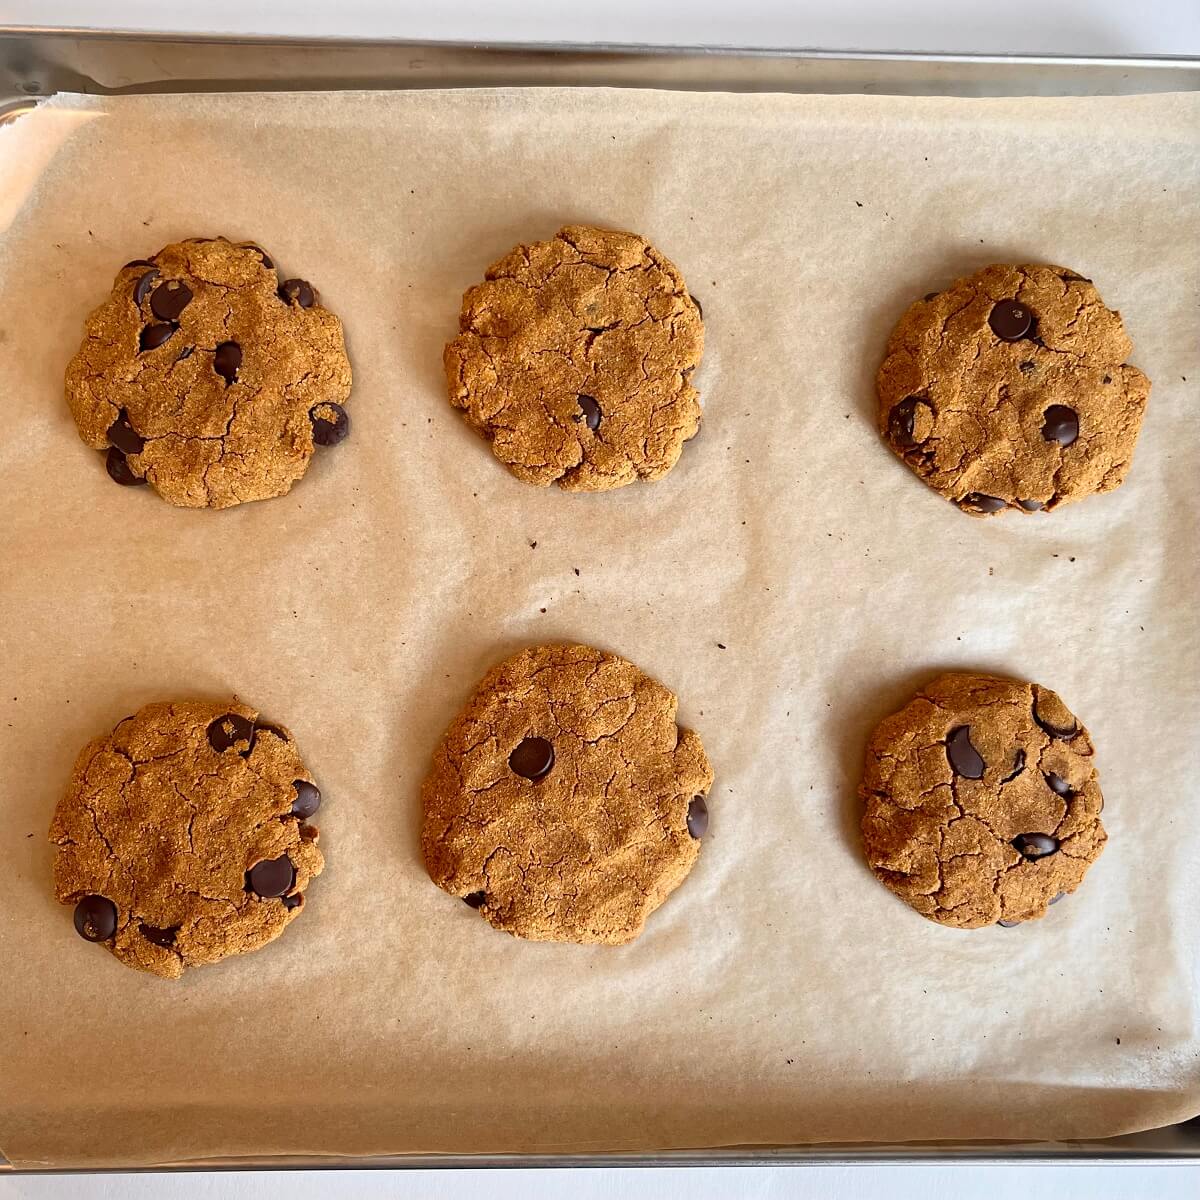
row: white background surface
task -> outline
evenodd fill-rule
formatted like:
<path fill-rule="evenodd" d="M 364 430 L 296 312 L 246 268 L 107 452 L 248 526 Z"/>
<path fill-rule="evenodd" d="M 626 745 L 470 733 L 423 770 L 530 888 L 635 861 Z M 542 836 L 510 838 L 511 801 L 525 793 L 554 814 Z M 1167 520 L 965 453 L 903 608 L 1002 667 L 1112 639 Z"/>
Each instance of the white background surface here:
<path fill-rule="evenodd" d="M 839 0 L 835 3 L 791 0 L 474 0 L 175 0 L 0 0 L 0 25 L 104 26 L 122 28 L 487 41 L 639 42 L 846 49 L 1061 53 L 1085 55 L 1200 54 L 1200 4 L 1195 0 L 986 0 Z M 578 1200 L 736 1196 L 754 1200 L 782 1197 L 920 1197 L 925 1200 L 1053 1196 L 1057 1200 L 1118 1196 L 1125 1200 L 1190 1200 L 1200 1194 L 1200 1167 L 1111 1167 L 821 1165 L 749 1169 L 560 1171 L 303 1173 L 17 1178 L 0 1178 L 0 1200 L 201 1200 L 252 1195 L 258 1200 L 329 1198 L 421 1197 L 528 1200 L 569 1195 Z"/>

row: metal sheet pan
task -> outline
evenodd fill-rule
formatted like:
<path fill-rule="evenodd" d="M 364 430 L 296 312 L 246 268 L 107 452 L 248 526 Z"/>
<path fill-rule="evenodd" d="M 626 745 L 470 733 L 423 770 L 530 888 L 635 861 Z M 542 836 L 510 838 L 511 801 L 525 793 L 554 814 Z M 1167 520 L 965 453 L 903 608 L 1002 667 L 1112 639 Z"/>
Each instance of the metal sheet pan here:
<path fill-rule="evenodd" d="M 382 89 L 557 85 L 594 85 L 702 90 L 972 96 L 1037 95 L 1113 95 L 1200 90 L 1200 59 L 1179 57 L 1099 58 L 1003 55 L 979 56 L 606 46 L 511 46 L 383 41 L 194 37 L 101 31 L 23 28 L 0 30 L 0 122 L 17 119 L 44 97 L 65 91 L 101 95 L 237 91 Z M 664 1165 L 885 1161 L 1061 1162 L 1065 1161 L 1178 1162 L 1200 1159 L 1200 1117 L 1178 1125 L 1124 1137 L 1080 1142 L 743 1147 L 638 1154 L 552 1155 L 409 1156 L 368 1159 L 279 1158 L 186 1164 L 181 1169 L 356 1167 Z"/>

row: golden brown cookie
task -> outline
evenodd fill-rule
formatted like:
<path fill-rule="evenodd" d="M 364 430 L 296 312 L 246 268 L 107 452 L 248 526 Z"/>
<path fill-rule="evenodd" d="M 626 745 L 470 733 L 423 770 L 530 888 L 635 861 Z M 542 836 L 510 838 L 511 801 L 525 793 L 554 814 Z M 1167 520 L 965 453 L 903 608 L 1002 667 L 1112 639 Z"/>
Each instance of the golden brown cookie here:
<path fill-rule="evenodd" d="M 948 673 L 934 680 L 903 708 L 880 723 L 869 741 L 860 795 L 866 804 L 861 828 L 867 860 L 878 879 L 921 914 L 941 924 L 964 928 L 1017 923 L 1041 917 L 1061 894 L 1075 891 L 1107 840 L 1100 816 L 1103 804 L 1089 735 L 1055 693 L 1037 685 L 980 674 Z"/>
<path fill-rule="evenodd" d="M 528 939 L 619 944 L 636 938 L 648 917 L 684 879 L 699 855 L 699 841 L 709 826 L 706 795 L 714 779 L 698 734 L 676 726 L 677 697 L 628 661 L 581 644 L 527 648 L 491 669 L 442 739 L 422 791 L 424 816 L 421 846 L 433 882 L 478 910 L 495 927 Z"/>
<path fill-rule="evenodd" d="M 54 872 L 58 900 L 75 906 L 75 929 L 86 940 L 101 942 L 125 965 L 166 977 L 178 977 L 186 968 L 256 949 L 274 939 L 303 910 L 305 888 L 324 866 L 316 828 L 308 823 L 322 799 L 286 728 L 260 720 L 255 710 L 241 703 L 180 702 L 150 704 L 83 748 L 49 830 L 57 849 Z"/>
<path fill-rule="evenodd" d="M 929 486 L 972 515 L 988 515 L 1014 508 L 1024 513 L 1039 512 L 1120 486 L 1130 465 L 1150 387 L 1147 377 L 1125 361 L 1133 348 L 1117 312 L 1107 309 L 1091 281 L 1061 267 L 1037 265 L 992 265 L 911 306 L 892 333 L 877 380 L 880 431 L 887 443 Z"/>
<path fill-rule="evenodd" d="M 644 239 L 635 234 L 569 225 L 548 241 L 519 246 L 486 270 L 485 281 L 465 292 L 458 336 L 445 347 L 444 360 L 451 402 L 490 443 L 494 454 L 519 480 L 544 486 L 553 483 L 569 491 L 602 491 L 664 476 L 677 462 L 684 442 L 697 434 L 702 410 L 688 380 L 704 349 L 701 314 L 676 267 Z"/>
<path fill-rule="evenodd" d="M 350 392 L 351 372 L 339 319 L 319 305 L 314 288 L 301 279 L 278 280 L 271 259 L 257 246 L 218 239 L 193 239 L 169 245 L 148 260 L 134 260 L 119 271 L 110 297 L 87 318 L 84 340 L 66 373 L 66 397 L 84 443 L 107 452 L 106 465 L 112 480 L 125 485 L 149 483 L 168 501 L 178 506 L 219 508 L 282 495 L 304 474 L 316 445 L 332 445 L 344 438 L 350 426 L 343 406 Z"/>

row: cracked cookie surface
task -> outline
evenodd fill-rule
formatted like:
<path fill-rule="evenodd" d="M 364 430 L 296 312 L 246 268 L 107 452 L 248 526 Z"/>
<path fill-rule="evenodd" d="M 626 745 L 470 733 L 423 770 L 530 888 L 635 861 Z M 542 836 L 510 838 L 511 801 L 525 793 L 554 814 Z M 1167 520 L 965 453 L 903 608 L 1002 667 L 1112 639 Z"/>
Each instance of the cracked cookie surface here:
<path fill-rule="evenodd" d="M 699 735 L 676 726 L 677 698 L 625 659 L 580 644 L 529 647 L 492 668 L 442 739 L 422 791 L 424 814 L 421 846 L 433 882 L 477 909 L 494 927 L 528 939 L 618 944 L 635 939 L 649 916 L 683 880 L 695 862 L 708 819 L 706 796 L 713 778 Z"/>
<path fill-rule="evenodd" d="M 992 265 L 911 306 L 893 331 L 877 379 L 880 434 L 895 453 L 932 488 L 971 515 L 984 516 L 1013 509 L 1026 513 L 1051 511 L 1059 505 L 1119 487 L 1130 466 L 1150 388 L 1149 379 L 1125 361 L 1133 348 L 1117 312 L 1107 309 L 1092 282 L 1062 267 L 1043 265 Z"/>
<path fill-rule="evenodd" d="M 307 823 L 320 805 L 320 794 L 285 727 L 259 720 L 256 710 L 243 704 L 181 701 L 149 704 L 88 744 L 79 755 L 67 790 L 56 809 L 49 836 L 57 848 L 53 871 L 58 901 L 75 906 L 75 928 L 86 940 L 101 942 L 125 965 L 165 977 L 178 977 L 186 968 L 256 949 L 273 940 L 303 909 L 305 888 L 324 866 L 316 828 Z"/>
<path fill-rule="evenodd" d="M 494 454 L 519 480 L 576 491 L 602 491 L 664 476 L 676 464 L 684 443 L 699 431 L 701 409 L 689 379 L 703 352 L 703 327 L 700 312 L 677 268 L 646 240 L 634 234 L 582 226 L 566 226 L 552 240 L 520 245 L 486 270 L 485 281 L 464 293 L 459 335 L 445 347 L 444 361 L 451 402 L 490 443 Z"/>
<path fill-rule="evenodd" d="M 169 502 L 178 506 L 219 508 L 284 495 L 305 472 L 317 445 L 340 441 L 349 427 L 343 405 L 349 394 L 352 376 L 339 319 L 320 305 L 314 288 L 302 279 L 279 281 L 271 260 L 260 247 L 216 238 L 171 243 L 151 258 L 127 264 L 117 275 L 110 297 L 87 317 L 84 341 L 66 371 L 66 398 L 84 443 L 106 452 L 109 476 L 121 484 L 149 483 Z"/>
<path fill-rule="evenodd" d="M 881 721 L 869 741 L 860 795 L 866 805 L 861 828 L 867 861 L 877 878 L 918 912 L 939 924 L 965 928 L 1038 919 L 1061 894 L 1075 891 L 1107 840 L 1100 816 L 1103 805 L 1089 734 L 1054 693 L 1038 685 L 979 674 L 949 673 L 931 682 L 903 709 Z"/>

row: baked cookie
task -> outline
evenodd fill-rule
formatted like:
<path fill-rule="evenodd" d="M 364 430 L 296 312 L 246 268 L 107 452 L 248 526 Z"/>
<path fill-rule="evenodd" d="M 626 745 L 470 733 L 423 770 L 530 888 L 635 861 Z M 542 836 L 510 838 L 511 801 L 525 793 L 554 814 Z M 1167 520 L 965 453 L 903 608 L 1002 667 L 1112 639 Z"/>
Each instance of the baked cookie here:
<path fill-rule="evenodd" d="M 534 940 L 621 944 L 636 938 L 648 917 L 684 879 L 699 855 L 699 841 L 709 826 L 706 795 L 714 779 L 698 734 L 676 726 L 677 697 L 626 660 L 583 645 L 551 645 L 526 649 L 491 669 L 441 741 L 423 788 L 422 848 L 433 882 L 476 909 L 496 928 Z"/>
<path fill-rule="evenodd" d="M 444 360 L 451 402 L 491 444 L 494 455 L 520 480 L 544 486 L 553 483 L 569 491 L 602 491 L 664 476 L 677 462 L 684 442 L 697 434 L 702 410 L 688 379 L 701 358 L 704 340 L 701 314 L 676 267 L 644 239 L 634 234 L 570 225 L 548 241 L 519 246 L 486 270 L 485 281 L 465 292 L 458 336 L 445 347 Z"/>
<path fill-rule="evenodd" d="M 255 710 L 241 703 L 190 702 L 152 703 L 88 744 L 78 757 L 69 786 L 54 815 L 49 837 L 58 847 L 54 866 L 55 888 L 60 903 L 73 905 L 75 929 L 86 940 L 100 942 L 125 965 L 166 977 L 178 977 L 186 968 L 256 949 L 274 939 L 303 909 L 305 888 L 324 866 L 316 828 L 308 823 L 322 799 L 286 728 L 260 720 Z"/>
<path fill-rule="evenodd" d="M 992 265 L 912 305 L 892 333 L 877 380 L 880 431 L 887 443 L 929 486 L 970 514 L 984 516 L 1014 508 L 1025 513 L 1050 511 L 1061 504 L 1119 487 L 1130 465 L 1150 387 L 1147 377 L 1125 361 L 1133 348 L 1117 312 L 1107 309 L 1091 281 L 1058 266 Z"/>
<path fill-rule="evenodd" d="M 84 341 L 66 371 L 66 397 L 84 443 L 107 452 L 107 472 L 120 485 L 151 484 L 166 500 L 178 506 L 218 508 L 283 495 L 306 470 L 315 445 L 331 445 L 345 437 L 350 425 L 343 406 L 350 392 L 351 372 L 339 319 L 319 305 L 315 289 L 299 278 L 279 283 L 271 258 L 257 246 L 218 239 L 193 239 L 169 245 L 148 260 L 134 260 L 119 271 L 110 297 L 87 318 Z"/>
<path fill-rule="evenodd" d="M 866 805 L 861 827 L 867 860 L 877 878 L 919 913 L 940 924 L 963 928 L 1015 923 L 1040 918 L 1061 894 L 1075 891 L 1107 840 L 1099 815 L 1103 806 L 1089 735 L 1055 693 L 1037 685 L 979 674 L 951 673 L 935 679 L 900 711 L 882 721 L 870 739 L 860 794 Z"/>

